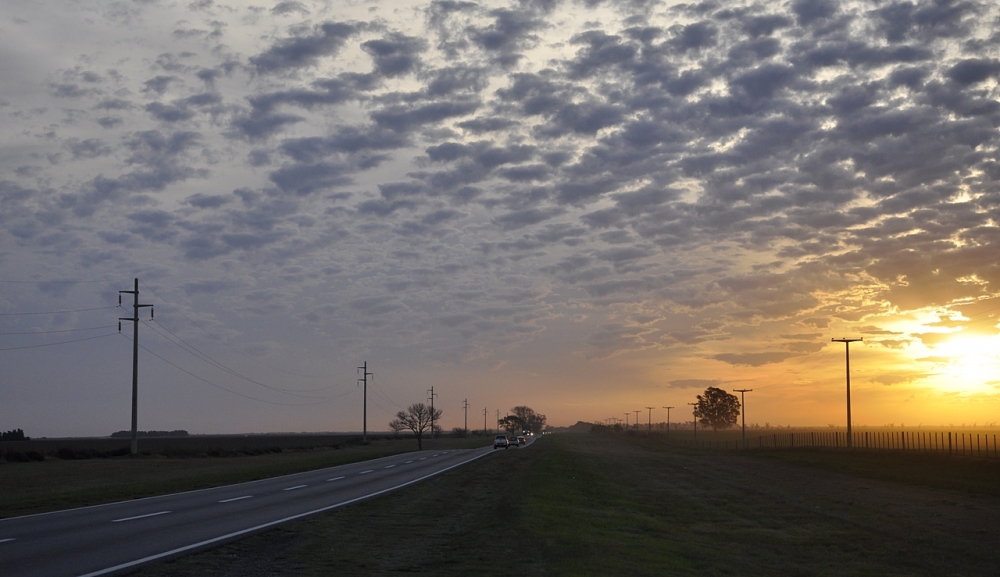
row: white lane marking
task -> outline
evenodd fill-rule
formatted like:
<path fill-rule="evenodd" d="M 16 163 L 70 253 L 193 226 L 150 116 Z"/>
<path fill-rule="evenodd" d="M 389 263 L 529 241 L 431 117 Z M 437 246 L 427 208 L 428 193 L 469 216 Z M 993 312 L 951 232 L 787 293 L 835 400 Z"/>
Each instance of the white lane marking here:
<path fill-rule="evenodd" d="M 436 457 L 440 455 L 439 454 L 436 454 L 432 455 L 432 457 Z"/>
<path fill-rule="evenodd" d="M 343 476 L 338 476 L 338 477 L 327 479 L 327 482 L 330 482 L 340 480 L 346 478 Z"/>
<path fill-rule="evenodd" d="M 490 452 L 483 452 L 468 459 L 418 478 L 402 483 L 398 485 L 331 505 L 266 523 L 168 551 L 78 576 L 81 577 L 95 577 L 117 572 L 153 561 L 230 539 L 301 518 L 320 513 L 380 495 L 414 484 L 494 453 Z"/>
<path fill-rule="evenodd" d="M 414 462 L 411 459 L 410 461 L 406 461 L 405 464 L 410 464 Z"/>
<path fill-rule="evenodd" d="M 283 491 L 287 491 L 299 489 L 307 487 L 309 485 L 302 484 L 304 485 L 299 485 L 283 489 Z"/>
<path fill-rule="evenodd" d="M 372 470 L 366 470 L 358 473 L 359 475 L 364 474 L 370 473 L 374 471 Z"/>
<path fill-rule="evenodd" d="M 3 539 L 0 539 L 0 543 L 8 542 L 17 540 L 14 538 L 7 538 Z"/>
<path fill-rule="evenodd" d="M 252 495 L 244 495 L 246 496 L 242 496 L 218 501 L 220 503 L 227 503 L 241 500 L 245 499 L 252 498 Z"/>
<path fill-rule="evenodd" d="M 420 458 L 419 460 L 425 460 L 428 458 L 426 457 L 422 457 L 424 458 Z"/>
<path fill-rule="evenodd" d="M 162 511 L 158 512 L 149 514 L 130 517 L 114 520 L 111 522 L 115 523 L 128 521 L 145 518 L 157 516 L 171 513 L 171 511 Z"/>
<path fill-rule="evenodd" d="M 397 465 L 389 465 L 383 468 L 385 468 L 386 469 L 395 467 Z"/>

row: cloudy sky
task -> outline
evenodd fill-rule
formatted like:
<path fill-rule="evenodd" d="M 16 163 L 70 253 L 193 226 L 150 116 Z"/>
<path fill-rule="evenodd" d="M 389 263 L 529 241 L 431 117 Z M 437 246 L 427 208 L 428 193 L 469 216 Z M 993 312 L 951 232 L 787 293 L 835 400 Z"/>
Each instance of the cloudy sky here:
<path fill-rule="evenodd" d="M 687 4 L 638 0 L 432 1 L 25 0 L 2 3 L 0 18 L 0 429 L 23 428 L 31 436 L 102 435 L 130 426 L 131 324 L 118 334 L 118 293 L 139 277 L 141 302 L 155 304 L 155 320 L 140 324 L 140 428 L 219 432 L 360 430 L 362 397 L 355 368 L 366 361 L 375 378 L 369 389 L 369 429 L 383 429 L 394 412 L 435 390 L 447 428 L 463 425 L 463 401 L 468 400 L 470 428 L 525 403 L 557 425 L 642 413 L 662 422 L 665 404 L 682 407 L 708 386 L 748 389 L 748 422 L 823 426 L 844 421 L 844 346 L 830 338 L 864 337 L 851 348 L 854 417 L 859 425 L 995 422 L 1000 403 L 1000 266 L 1000 88 L 1000 8 L 981 0 L 726 2 Z"/>

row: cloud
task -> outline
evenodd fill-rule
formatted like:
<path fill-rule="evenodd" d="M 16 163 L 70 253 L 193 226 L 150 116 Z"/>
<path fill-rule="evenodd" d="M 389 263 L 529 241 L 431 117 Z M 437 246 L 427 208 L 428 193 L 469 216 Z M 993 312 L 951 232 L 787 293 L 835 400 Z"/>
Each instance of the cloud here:
<path fill-rule="evenodd" d="M 347 40 L 362 30 L 359 25 L 342 22 L 327 22 L 316 26 L 306 34 L 279 40 L 264 52 L 250 58 L 250 62 L 258 73 L 272 74 L 315 65 L 320 58 L 334 55 L 345 45 Z"/>
<path fill-rule="evenodd" d="M 710 358 L 736 366 L 747 366 L 756 367 L 768 364 L 779 363 L 787 359 L 796 355 L 792 353 L 774 352 L 762 352 L 760 353 L 722 353 L 710 356 Z"/>
<path fill-rule="evenodd" d="M 669 381 L 668 385 L 672 388 L 688 389 L 686 388 L 704 389 L 710 387 L 717 387 L 724 382 L 723 381 L 714 379 L 681 379 Z"/>

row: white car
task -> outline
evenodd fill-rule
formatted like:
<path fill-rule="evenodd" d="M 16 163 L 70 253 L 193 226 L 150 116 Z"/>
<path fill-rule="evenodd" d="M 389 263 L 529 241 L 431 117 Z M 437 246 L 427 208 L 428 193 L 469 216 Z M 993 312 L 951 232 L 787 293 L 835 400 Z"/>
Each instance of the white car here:
<path fill-rule="evenodd" d="M 494 440 L 493 448 L 496 449 L 502 447 L 506 449 L 509 448 L 509 443 L 507 437 L 502 435 L 497 435 Z"/>

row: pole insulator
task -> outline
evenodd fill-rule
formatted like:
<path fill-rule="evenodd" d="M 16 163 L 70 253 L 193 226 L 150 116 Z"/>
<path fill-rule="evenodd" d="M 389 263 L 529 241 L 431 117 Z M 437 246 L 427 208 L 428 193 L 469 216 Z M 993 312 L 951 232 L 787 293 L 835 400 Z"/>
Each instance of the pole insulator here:
<path fill-rule="evenodd" d="M 154 310 L 151 306 L 151 320 L 155 317 Z"/>

